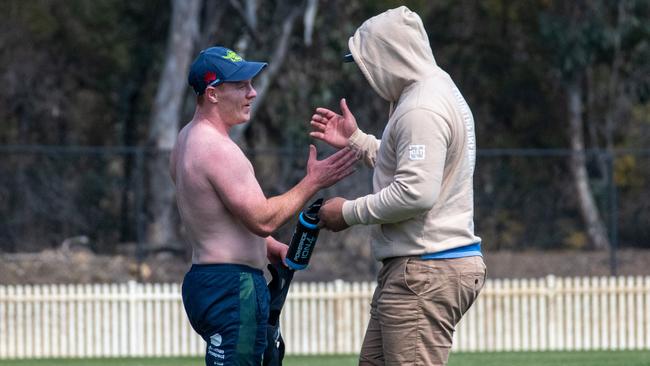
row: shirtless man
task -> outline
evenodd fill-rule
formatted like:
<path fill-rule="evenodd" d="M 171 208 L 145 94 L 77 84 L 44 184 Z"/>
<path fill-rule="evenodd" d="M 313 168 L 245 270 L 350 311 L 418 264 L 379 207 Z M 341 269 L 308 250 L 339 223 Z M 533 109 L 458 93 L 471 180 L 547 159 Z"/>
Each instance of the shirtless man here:
<path fill-rule="evenodd" d="M 256 62 L 247 62 L 233 51 L 223 47 L 213 47 L 202 51 L 192 64 L 188 80 L 197 95 L 197 106 L 193 119 L 181 130 L 171 155 L 170 172 L 176 188 L 177 204 L 193 250 L 191 269 L 184 278 L 182 292 L 183 302 L 191 324 L 207 343 L 206 365 L 259 365 L 266 345 L 266 330 L 269 307 L 269 294 L 262 270 L 267 259 L 280 264 L 286 256 L 287 246 L 270 235 L 296 214 L 316 192 L 333 184 L 352 173 L 356 157 L 350 149 L 344 149 L 321 161 L 316 160 L 316 148 L 311 144 L 305 177 L 289 191 L 276 197 L 266 198 L 255 177 L 252 165 L 240 149 L 229 137 L 229 129 L 250 119 L 252 101 L 257 97 L 251 81 L 267 64 Z"/>

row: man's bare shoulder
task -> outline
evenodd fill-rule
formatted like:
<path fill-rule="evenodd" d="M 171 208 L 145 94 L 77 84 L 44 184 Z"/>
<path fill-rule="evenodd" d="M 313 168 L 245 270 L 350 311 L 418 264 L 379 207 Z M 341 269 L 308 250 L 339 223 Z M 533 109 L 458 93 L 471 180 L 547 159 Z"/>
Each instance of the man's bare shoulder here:
<path fill-rule="evenodd" d="M 191 126 L 187 126 L 186 137 L 184 145 L 185 155 L 182 164 L 186 167 L 185 171 L 192 172 L 206 177 L 214 184 L 224 187 L 230 184 L 232 179 L 237 179 L 241 180 L 245 176 L 251 175 L 252 171 L 252 166 L 250 162 L 239 147 L 227 134 L 223 134 L 211 126 L 203 124 L 196 124 Z"/>
<path fill-rule="evenodd" d="M 218 162 L 213 159 L 218 159 L 219 162 L 224 159 L 236 159 L 234 160 L 247 159 L 237 144 L 228 136 L 221 133 L 214 128 L 203 124 L 196 124 L 192 126 L 187 126 L 190 128 L 187 132 L 187 139 L 185 149 L 191 153 L 193 159 L 200 161 L 207 160 L 212 163 Z"/>

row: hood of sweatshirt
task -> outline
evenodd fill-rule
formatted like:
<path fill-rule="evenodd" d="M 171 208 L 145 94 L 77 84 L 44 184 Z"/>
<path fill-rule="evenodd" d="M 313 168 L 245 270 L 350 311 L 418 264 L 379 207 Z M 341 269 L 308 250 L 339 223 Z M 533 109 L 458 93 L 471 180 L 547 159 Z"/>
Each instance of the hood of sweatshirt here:
<path fill-rule="evenodd" d="M 367 20 L 360 26 L 349 40 L 348 45 L 354 60 L 365 76 L 372 88 L 384 99 L 390 102 L 397 102 L 405 87 L 414 82 L 425 78 L 437 69 L 435 61 L 424 26 L 420 17 L 405 6 L 402 6 L 382 13 Z"/>

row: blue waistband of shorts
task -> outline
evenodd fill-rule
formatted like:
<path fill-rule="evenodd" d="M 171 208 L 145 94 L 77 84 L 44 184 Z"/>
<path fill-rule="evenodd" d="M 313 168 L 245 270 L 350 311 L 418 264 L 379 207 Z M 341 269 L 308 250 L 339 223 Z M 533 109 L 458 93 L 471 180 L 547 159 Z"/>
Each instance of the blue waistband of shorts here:
<path fill-rule="evenodd" d="M 481 243 L 477 242 L 472 244 L 434 253 L 430 253 L 424 254 L 419 257 L 422 259 L 449 259 L 466 257 L 475 256 L 482 256 L 481 247 Z"/>
<path fill-rule="evenodd" d="M 257 268 L 256 268 L 241 264 L 221 263 L 217 263 L 213 264 L 192 264 L 192 265 L 189 271 L 192 272 L 208 272 L 212 273 L 219 272 L 246 272 L 261 275 L 263 275 L 263 271 Z"/>

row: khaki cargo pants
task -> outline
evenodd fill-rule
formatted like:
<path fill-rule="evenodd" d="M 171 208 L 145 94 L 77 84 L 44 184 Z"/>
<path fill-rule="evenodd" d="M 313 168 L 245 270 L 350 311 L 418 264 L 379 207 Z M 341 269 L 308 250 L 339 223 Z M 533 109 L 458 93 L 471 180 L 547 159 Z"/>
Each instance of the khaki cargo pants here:
<path fill-rule="evenodd" d="M 378 284 L 371 303 L 370 319 L 361 350 L 359 364 L 363 366 L 376 365 L 446 365 L 456 324 L 473 303 L 484 285 L 487 270 L 481 256 L 474 256 L 454 259 L 423 260 L 418 257 L 398 257 L 386 259 L 378 275 Z"/>

